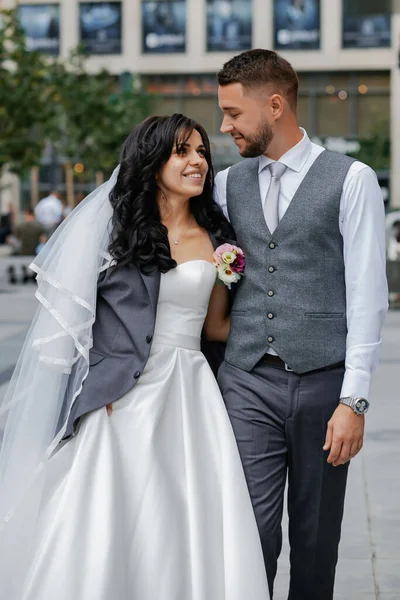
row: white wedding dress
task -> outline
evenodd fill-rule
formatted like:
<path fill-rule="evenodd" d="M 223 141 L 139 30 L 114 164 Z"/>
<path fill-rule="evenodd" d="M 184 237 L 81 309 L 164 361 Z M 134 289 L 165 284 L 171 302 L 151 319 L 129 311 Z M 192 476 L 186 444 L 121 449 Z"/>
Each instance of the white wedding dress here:
<path fill-rule="evenodd" d="M 153 345 L 145 370 L 134 388 L 114 404 L 112 416 L 108 416 L 105 407 L 84 417 L 76 437 L 66 443 L 48 462 L 44 495 L 35 537 L 35 556 L 25 582 L 22 600 L 257 600 L 267 600 L 269 596 L 259 536 L 235 440 L 218 386 L 200 347 L 200 335 L 215 277 L 215 266 L 203 260 L 193 260 L 182 264 L 162 276 Z"/>

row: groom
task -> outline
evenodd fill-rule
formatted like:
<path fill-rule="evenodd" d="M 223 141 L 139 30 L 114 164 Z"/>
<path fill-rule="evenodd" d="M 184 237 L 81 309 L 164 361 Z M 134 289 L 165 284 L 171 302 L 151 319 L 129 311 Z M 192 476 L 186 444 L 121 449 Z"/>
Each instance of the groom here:
<path fill-rule="evenodd" d="M 271 50 L 251 50 L 229 60 L 218 74 L 220 107 L 224 114 L 221 131 L 232 136 L 241 156 L 246 159 L 216 175 L 216 199 L 234 227 L 238 245 L 245 251 L 246 275 L 237 286 L 231 317 L 231 331 L 223 364 L 219 371 L 219 381 L 236 436 L 260 533 L 271 596 L 282 542 L 281 525 L 284 491 L 287 477 L 291 573 L 289 600 L 332 600 L 349 460 L 362 449 L 371 373 L 376 364 L 387 301 L 385 269 L 384 212 L 381 192 L 374 172 L 369 167 L 349 157 L 333 153 L 312 143 L 296 119 L 298 77 L 289 63 Z"/>

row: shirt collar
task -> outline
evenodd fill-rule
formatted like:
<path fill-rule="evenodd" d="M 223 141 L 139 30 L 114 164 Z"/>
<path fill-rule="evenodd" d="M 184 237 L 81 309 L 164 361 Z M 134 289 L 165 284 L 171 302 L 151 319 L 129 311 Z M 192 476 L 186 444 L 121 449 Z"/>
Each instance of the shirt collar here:
<path fill-rule="evenodd" d="M 279 158 L 279 162 L 285 165 L 289 168 L 299 173 L 309 157 L 312 150 L 312 144 L 306 132 L 303 128 L 299 128 L 303 134 L 302 139 L 298 143 Z M 270 164 L 275 161 L 264 155 L 259 156 L 259 164 L 258 173 L 259 173 Z"/>

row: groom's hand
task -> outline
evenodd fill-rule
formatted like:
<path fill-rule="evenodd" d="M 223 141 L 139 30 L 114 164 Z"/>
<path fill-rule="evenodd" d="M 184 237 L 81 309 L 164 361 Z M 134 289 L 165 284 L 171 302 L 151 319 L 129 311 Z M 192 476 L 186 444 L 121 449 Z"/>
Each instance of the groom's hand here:
<path fill-rule="evenodd" d="M 363 443 L 365 420 L 365 416 L 355 414 L 351 408 L 341 403 L 336 409 L 328 423 L 326 438 L 323 450 L 330 450 L 327 462 L 337 466 L 345 463 L 355 456 L 361 450 Z"/>

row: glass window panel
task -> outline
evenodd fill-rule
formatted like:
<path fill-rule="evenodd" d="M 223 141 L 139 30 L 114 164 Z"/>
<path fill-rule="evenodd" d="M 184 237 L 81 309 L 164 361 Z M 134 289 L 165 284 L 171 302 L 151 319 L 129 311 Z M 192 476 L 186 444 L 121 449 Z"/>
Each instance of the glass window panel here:
<path fill-rule="evenodd" d="M 158 94 L 177 94 L 181 92 L 182 88 L 182 77 L 157 77 L 148 77 L 143 79 L 143 85 L 145 90 L 150 93 Z"/>
<path fill-rule="evenodd" d="M 299 125 L 307 130 L 309 130 L 311 126 L 310 119 L 310 97 L 306 96 L 301 96 L 298 98 L 297 109 L 297 113 L 298 121 Z"/>
<path fill-rule="evenodd" d="M 304 91 L 309 90 L 315 87 L 315 74 L 311 73 L 304 73 L 300 72 L 299 74 L 298 72 L 299 84 L 299 90 L 300 90 Z"/>
<path fill-rule="evenodd" d="M 215 120 L 215 109 L 216 99 L 213 97 L 185 97 L 182 102 L 183 106 L 182 110 L 184 114 L 200 123 L 206 130 L 209 135 L 214 135 L 216 127 Z"/>
<path fill-rule="evenodd" d="M 186 46 L 186 4 L 185 0 L 153 1 L 148 0 L 142 3 L 142 50 L 144 53 L 159 54 L 185 52 Z"/>
<path fill-rule="evenodd" d="M 391 0 L 349 0 L 343 0 L 342 41 L 342 47 L 347 48 L 386 47 L 391 46 Z"/>
<path fill-rule="evenodd" d="M 181 93 L 193 95 L 206 94 L 217 94 L 218 86 L 215 75 L 174 75 L 170 76 L 149 76 L 143 78 L 143 83 L 145 90 L 151 93 L 172 94 L 181 94 Z"/>
<path fill-rule="evenodd" d="M 376 96 L 367 94 L 358 97 L 357 102 L 358 126 L 358 133 L 360 137 L 367 137 L 376 135 L 380 135 L 384 137 L 389 137 L 390 133 L 390 96 Z"/>
<path fill-rule="evenodd" d="M 168 116 L 180 111 L 179 102 L 178 98 L 158 96 L 153 96 L 155 97 L 151 97 L 151 113 L 154 115 L 168 115 Z"/>
<path fill-rule="evenodd" d="M 207 0 L 206 6 L 207 14 L 207 51 L 231 51 L 246 50 L 252 47 L 252 4 L 251 0 Z"/>
<path fill-rule="evenodd" d="M 331 96 L 321 96 L 317 98 L 317 135 L 324 136 L 328 135 L 333 136 L 346 136 L 351 134 L 350 119 L 350 102 L 348 97 L 346 100 L 342 100 L 336 95 Z"/>
<path fill-rule="evenodd" d="M 354 17 L 361 16 L 367 16 L 377 14 L 390 14 L 392 10 L 392 0 L 349 0 L 345 0 L 343 8 L 346 13 L 350 16 Z"/>
<path fill-rule="evenodd" d="M 327 86 L 333 86 L 336 91 L 345 90 L 349 88 L 351 81 L 351 73 L 346 72 L 342 73 L 331 73 L 320 73 L 315 75 L 315 86 L 319 89 L 325 90 Z"/>
<path fill-rule="evenodd" d="M 359 85 L 366 85 L 370 88 L 385 88 L 390 89 L 390 77 L 389 73 L 384 72 L 380 73 L 361 73 L 363 72 L 357 74 L 357 81 Z"/>

